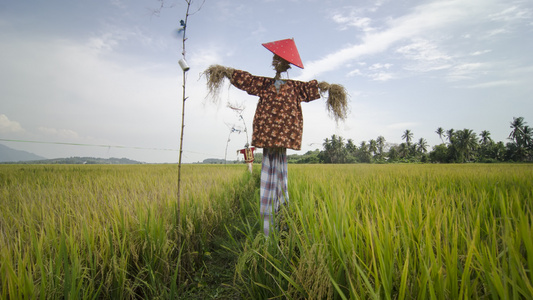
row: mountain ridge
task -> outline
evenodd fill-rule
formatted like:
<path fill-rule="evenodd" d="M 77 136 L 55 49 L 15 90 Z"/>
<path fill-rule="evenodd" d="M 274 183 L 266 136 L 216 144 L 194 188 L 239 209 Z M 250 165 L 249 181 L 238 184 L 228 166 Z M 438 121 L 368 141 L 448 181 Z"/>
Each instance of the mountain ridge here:
<path fill-rule="evenodd" d="M 50 159 L 22 150 L 17 150 L 4 145 L 0 143 L 0 164 L 143 164 L 145 163 L 125 158 L 113 158 L 78 157 L 60 158 Z"/>
<path fill-rule="evenodd" d="M 47 158 L 25 151 L 21 150 L 17 150 L 9 147 L 2 144 L 0 144 L 0 162 L 4 163 L 7 162 L 20 162 L 36 160 L 44 160 Z"/>

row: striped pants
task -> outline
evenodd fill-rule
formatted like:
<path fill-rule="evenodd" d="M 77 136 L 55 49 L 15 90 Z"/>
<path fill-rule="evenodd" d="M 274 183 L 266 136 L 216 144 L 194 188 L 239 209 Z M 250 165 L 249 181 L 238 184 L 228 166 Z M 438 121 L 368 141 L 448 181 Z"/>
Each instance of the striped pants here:
<path fill-rule="evenodd" d="M 264 233 L 267 237 L 269 234 L 270 228 L 274 222 L 274 216 L 281 204 L 289 201 L 288 188 L 287 190 L 288 182 L 288 168 L 287 163 L 286 148 L 263 148 L 263 153 L 260 188 L 260 211 L 263 222 L 263 227 Z"/>

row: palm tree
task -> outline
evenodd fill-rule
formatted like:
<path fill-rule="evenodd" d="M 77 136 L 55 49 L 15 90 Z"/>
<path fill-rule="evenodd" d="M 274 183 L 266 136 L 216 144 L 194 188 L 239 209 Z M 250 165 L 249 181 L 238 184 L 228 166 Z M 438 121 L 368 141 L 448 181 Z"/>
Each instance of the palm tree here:
<path fill-rule="evenodd" d="M 512 155 L 516 159 L 522 161 L 527 160 L 530 151 L 532 138 L 532 132 L 530 127 L 526 125 L 527 123 L 522 116 L 517 118 L 513 117 L 513 121 L 510 127 L 514 130 L 509 134 L 509 138 L 514 142 L 514 150 Z"/>
<path fill-rule="evenodd" d="M 364 153 L 368 153 L 369 149 L 368 151 L 368 145 L 367 145 L 366 141 L 362 141 L 360 144 L 359 151 L 360 151 Z"/>
<path fill-rule="evenodd" d="M 491 153 L 493 150 L 495 144 L 491 138 L 490 136 L 490 132 L 486 130 L 483 130 L 480 134 L 480 140 L 479 138 L 480 147 L 478 152 L 478 156 L 479 158 L 482 162 L 488 159 L 495 159 Z"/>
<path fill-rule="evenodd" d="M 371 155 L 369 149 L 369 145 L 365 142 L 367 141 L 362 141 L 359 148 L 357 152 L 358 154 L 358 160 L 361 162 L 366 163 L 371 162 Z"/>
<path fill-rule="evenodd" d="M 402 143 L 399 145 L 398 152 L 399 156 L 402 158 L 407 158 L 407 157 L 409 153 L 409 148 L 410 148 L 406 143 Z"/>
<path fill-rule="evenodd" d="M 525 127 L 524 125 L 523 132 L 524 139 L 525 144 L 527 147 L 531 147 L 533 143 L 532 144 L 533 136 L 533 129 L 530 127 L 526 125 Z"/>
<path fill-rule="evenodd" d="M 438 130 L 437 128 L 436 132 L 441 140 L 442 142 L 443 144 L 444 142 L 442 137 L 444 134 L 444 129 L 442 127 L 438 127 Z"/>
<path fill-rule="evenodd" d="M 332 148 L 331 141 L 327 137 L 324 141 L 323 145 L 324 149 L 324 162 L 327 163 L 331 163 L 331 156 Z"/>
<path fill-rule="evenodd" d="M 398 151 L 397 147 L 399 146 L 391 146 L 388 153 L 388 157 L 389 161 L 395 161 L 398 157 Z"/>
<path fill-rule="evenodd" d="M 452 141 L 454 134 L 454 130 L 453 128 L 448 130 L 447 129 L 446 133 L 449 143 L 450 143 L 454 142 Z"/>
<path fill-rule="evenodd" d="M 472 157 L 474 152 L 478 145 L 477 140 L 476 133 L 469 129 L 462 129 L 464 130 L 459 130 L 456 134 L 455 146 L 459 157 L 459 161 L 462 162 L 469 161 Z"/>
<path fill-rule="evenodd" d="M 490 136 L 490 132 L 486 130 L 483 130 L 480 135 L 481 138 L 480 138 L 479 142 L 483 145 L 487 145 L 493 142 L 493 141 Z"/>
<path fill-rule="evenodd" d="M 421 153 L 425 153 L 427 152 L 427 148 L 428 146 L 427 142 L 424 138 L 420 138 L 417 145 L 418 147 L 418 151 Z"/>
<path fill-rule="evenodd" d="M 331 139 L 329 142 L 329 147 L 326 148 L 326 144 L 325 146 L 327 155 L 329 157 L 329 161 L 332 163 L 343 163 L 345 160 L 346 156 L 344 144 L 344 140 L 341 136 L 332 135 Z M 326 139 L 327 143 L 328 139 Z"/>
<path fill-rule="evenodd" d="M 354 155 L 357 149 L 357 147 L 354 143 L 352 139 L 348 139 L 346 144 L 345 147 L 348 153 L 352 155 Z"/>
<path fill-rule="evenodd" d="M 373 140 L 373 139 L 369 141 L 369 151 L 373 154 L 371 155 L 376 156 L 377 150 L 377 144 L 376 140 Z"/>
<path fill-rule="evenodd" d="M 348 139 L 344 147 L 344 150 L 346 154 L 346 161 L 347 163 L 351 163 L 355 161 L 356 157 L 357 147 L 354 143 L 352 139 Z"/>
<path fill-rule="evenodd" d="M 407 129 L 402 136 L 402 139 L 406 139 L 405 140 L 407 144 L 407 146 L 408 146 L 412 145 L 410 143 L 413 137 L 413 132 L 412 134 L 411 130 Z"/>
<path fill-rule="evenodd" d="M 511 126 L 509 127 L 513 129 L 512 131 L 509 135 L 509 139 L 512 139 L 518 145 L 520 145 L 522 141 L 523 133 L 523 128 L 526 123 L 523 117 L 519 117 L 517 118 L 513 117 L 513 122 L 511 122 Z"/>
<path fill-rule="evenodd" d="M 385 145 L 385 138 L 382 136 L 378 136 L 378 138 L 376 140 L 377 145 L 378 153 L 379 158 L 383 158 L 383 152 Z"/>

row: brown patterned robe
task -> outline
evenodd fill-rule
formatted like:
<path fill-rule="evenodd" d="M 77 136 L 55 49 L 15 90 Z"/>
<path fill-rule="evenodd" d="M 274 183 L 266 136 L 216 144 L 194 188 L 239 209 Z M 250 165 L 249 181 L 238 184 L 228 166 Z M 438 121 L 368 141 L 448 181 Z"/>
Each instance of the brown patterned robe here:
<path fill-rule="evenodd" d="M 232 77 L 231 82 L 235 87 L 245 91 L 251 95 L 259 96 L 259 100 L 254 117 L 253 126 L 252 145 L 261 148 L 288 148 L 296 150 L 300 150 L 301 146 L 303 126 L 303 118 L 301 106 L 302 101 L 307 102 L 321 98 L 318 87 L 318 82 L 314 80 L 306 82 L 291 80 L 284 80 L 285 83 L 281 85 L 278 92 L 275 86 L 275 80 L 272 78 L 256 76 L 244 71 L 239 70 L 235 70 Z"/>

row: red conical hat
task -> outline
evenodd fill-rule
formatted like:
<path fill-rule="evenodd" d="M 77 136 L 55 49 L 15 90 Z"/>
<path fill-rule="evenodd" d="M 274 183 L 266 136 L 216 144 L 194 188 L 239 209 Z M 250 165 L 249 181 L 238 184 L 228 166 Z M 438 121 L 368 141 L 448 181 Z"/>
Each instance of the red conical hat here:
<path fill-rule="evenodd" d="M 292 64 L 303 69 L 304 67 L 293 39 L 283 39 L 285 40 L 280 40 L 272 42 L 262 44 L 263 46 L 275 54 L 279 56 L 287 61 Z"/>

